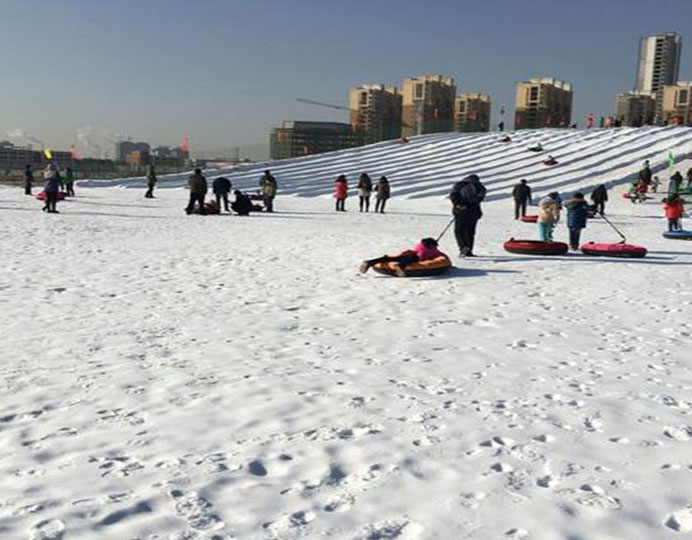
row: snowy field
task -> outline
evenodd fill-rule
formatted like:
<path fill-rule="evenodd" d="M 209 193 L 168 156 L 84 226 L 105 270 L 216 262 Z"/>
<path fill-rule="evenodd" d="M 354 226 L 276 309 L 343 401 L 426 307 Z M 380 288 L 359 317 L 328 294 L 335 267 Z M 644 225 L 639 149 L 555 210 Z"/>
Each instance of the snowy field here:
<path fill-rule="evenodd" d="M 660 199 L 632 206 L 613 188 L 609 212 L 631 242 L 650 248 L 645 260 L 596 259 L 577 254 L 548 258 L 507 254 L 501 245 L 509 236 L 536 238 L 536 225 L 514 222 L 507 189 L 526 176 L 540 195 L 556 187 L 564 192 L 630 176 L 647 156 L 659 170 L 679 137 L 679 153 L 692 151 L 692 131 L 667 129 L 577 133 L 565 152 L 549 150 L 562 164 L 548 171 L 515 147 L 504 147 L 509 166 L 497 154 L 485 177 L 491 189 L 477 237 L 478 259 L 455 260 L 456 270 L 438 278 L 402 279 L 356 273 L 362 258 L 399 251 L 424 236 L 436 236 L 451 219 L 444 195 L 461 169 L 472 173 L 473 147 L 453 167 L 454 153 L 433 166 L 421 158 L 421 189 L 388 170 L 394 194 L 386 215 L 359 214 L 351 197 L 345 214 L 333 212 L 329 193 L 336 170 L 321 180 L 305 169 L 331 166 L 327 155 L 271 168 L 285 192 L 317 197 L 278 196 L 275 215 L 185 216 L 186 190 L 159 189 L 154 200 L 143 199 L 143 190 L 77 185 L 77 198 L 59 205 L 60 215 L 41 214 L 40 203 L 14 189 L 0 188 L 1 315 L 0 538 L 10 540 L 282 540 L 327 538 L 337 540 L 666 540 L 692 537 L 692 380 L 690 346 L 692 331 L 692 243 L 664 240 Z M 591 149 L 587 168 L 568 163 L 585 138 L 615 136 L 631 140 L 610 157 Z M 598 218 L 584 231 L 583 240 L 618 241 L 616 233 Z M 255 168 L 235 173 L 234 184 L 256 183 Z M 452 234 L 442 240 L 442 250 L 457 254 Z M 489 144 L 478 159 L 490 161 L 498 147 Z M 544 146 L 563 136 L 540 132 Z M 555 238 L 567 240 L 563 219 Z M 453 144 L 441 136 L 425 145 Z M 474 135 L 466 144 L 488 139 Z"/>

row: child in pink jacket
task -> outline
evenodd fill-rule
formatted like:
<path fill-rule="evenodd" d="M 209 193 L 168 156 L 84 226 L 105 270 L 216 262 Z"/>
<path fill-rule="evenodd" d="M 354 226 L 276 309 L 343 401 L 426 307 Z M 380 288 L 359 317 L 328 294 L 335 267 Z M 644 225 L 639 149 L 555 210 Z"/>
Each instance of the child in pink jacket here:
<path fill-rule="evenodd" d="M 400 277 L 406 277 L 405 266 L 415 263 L 436 258 L 444 255 L 438 248 L 438 244 L 436 240 L 432 238 L 424 238 L 411 250 L 406 250 L 395 256 L 390 256 L 386 255 L 381 257 L 364 261 L 359 267 L 360 273 L 366 273 L 374 264 L 390 262 L 396 274 Z"/>

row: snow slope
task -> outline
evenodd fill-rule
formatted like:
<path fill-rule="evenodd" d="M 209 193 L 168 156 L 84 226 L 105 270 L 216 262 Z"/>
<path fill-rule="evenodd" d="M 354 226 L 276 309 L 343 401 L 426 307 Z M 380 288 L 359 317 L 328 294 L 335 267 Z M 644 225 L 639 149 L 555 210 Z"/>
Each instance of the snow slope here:
<path fill-rule="evenodd" d="M 384 145 L 343 153 L 272 165 L 281 187 L 298 196 L 329 193 L 334 174 L 350 158 L 349 171 L 360 172 L 365 154 L 373 175 L 385 172 L 397 181 L 397 192 L 386 215 L 359 214 L 349 198 L 346 213 L 334 213 L 329 198 L 278 196 L 276 213 L 240 217 L 183 215 L 186 191 L 159 189 L 156 200 L 144 200 L 142 190 L 78 187 L 76 199 L 60 204 L 60 215 L 42 215 L 38 202 L 8 188 L 0 188 L 0 314 L 0 390 L 0 538 L 11 540 L 289 540 L 327 538 L 335 540 L 521 539 L 536 540 L 664 540 L 689 538 L 692 531 L 692 413 L 690 243 L 661 239 L 664 224 L 658 200 L 635 206 L 613 192 L 608 214 L 630 239 L 652 250 L 645 260 L 609 260 L 572 254 L 551 259 L 506 254 L 500 245 L 508 236 L 535 237 L 535 226 L 514 222 L 504 191 L 519 171 L 542 191 L 558 185 L 561 191 L 628 175 L 644 155 L 661 164 L 670 145 L 687 152 L 688 130 L 653 129 L 640 131 L 519 133 L 526 144 L 538 137 L 563 164 L 547 172 L 515 144 L 498 147 L 489 136 L 441 136 L 417 139 L 405 146 Z M 473 171 L 473 155 L 494 191 L 479 227 L 477 259 L 456 261 L 457 270 L 438 278 L 404 280 L 356 272 L 363 257 L 405 249 L 423 235 L 436 235 L 449 221 L 448 202 L 439 197 L 460 174 Z M 583 240 L 618 241 L 618 236 L 601 220 L 591 220 Z M 239 171 L 233 179 L 254 182 L 259 169 Z M 444 251 L 456 252 L 450 235 L 441 242 Z M 402 158 L 404 152 L 421 154 L 413 164 Z M 401 152 L 398 173 L 392 153 Z M 562 223 L 556 237 L 567 238 Z"/>

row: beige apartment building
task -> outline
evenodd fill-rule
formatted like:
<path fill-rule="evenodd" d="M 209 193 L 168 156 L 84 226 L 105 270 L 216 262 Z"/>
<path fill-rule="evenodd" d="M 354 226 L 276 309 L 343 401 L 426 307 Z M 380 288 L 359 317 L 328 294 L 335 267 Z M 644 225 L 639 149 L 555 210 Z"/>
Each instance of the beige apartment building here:
<path fill-rule="evenodd" d="M 571 122 L 573 95 L 572 85 L 568 83 L 552 78 L 534 78 L 517 85 L 516 98 L 515 129 L 533 129 L 547 127 L 569 127 Z"/>
<path fill-rule="evenodd" d="M 402 126 L 401 122 L 402 114 L 402 96 L 396 87 L 379 84 L 373 85 L 362 85 L 350 90 L 349 96 L 350 122 L 365 144 L 400 138 Z"/>
<path fill-rule="evenodd" d="M 664 124 L 670 124 L 692 126 L 692 82 L 685 82 L 681 81 L 673 85 L 664 86 L 662 92 L 662 114 Z"/>
<path fill-rule="evenodd" d="M 454 107 L 454 130 L 460 132 L 488 132 L 490 129 L 490 113 L 491 105 L 490 98 L 487 94 L 477 93 L 461 93 L 456 97 Z"/>
<path fill-rule="evenodd" d="M 403 100 L 402 109 L 402 135 L 407 136 L 429 133 L 449 132 L 454 130 L 454 106 L 456 91 L 454 79 L 440 75 L 423 75 L 417 77 L 404 79 L 402 91 Z"/>
<path fill-rule="evenodd" d="M 620 125 L 624 126 L 637 127 L 645 125 L 653 125 L 656 113 L 656 103 L 655 94 L 647 92 L 637 91 L 631 91 L 623 93 L 617 95 L 616 102 L 616 118 Z"/>
<path fill-rule="evenodd" d="M 663 123 L 663 88 L 668 85 L 675 85 L 678 79 L 682 41 L 681 36 L 674 32 L 667 32 L 657 35 L 643 36 L 640 41 L 636 91 L 652 93 L 656 100 L 656 113 L 654 121 L 658 124 Z"/>

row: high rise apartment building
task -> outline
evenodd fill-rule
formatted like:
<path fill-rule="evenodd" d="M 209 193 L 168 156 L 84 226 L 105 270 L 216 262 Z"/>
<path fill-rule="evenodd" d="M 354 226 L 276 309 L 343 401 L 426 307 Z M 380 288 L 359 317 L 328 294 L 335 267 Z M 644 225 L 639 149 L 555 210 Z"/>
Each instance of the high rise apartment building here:
<path fill-rule="evenodd" d="M 355 129 L 364 144 L 368 144 L 393 139 L 401 138 L 402 96 L 395 86 L 378 85 L 362 85 L 350 90 L 349 96 L 350 122 Z"/>
<path fill-rule="evenodd" d="M 547 127 L 568 127 L 571 123 L 573 92 L 571 84 L 552 78 L 534 78 L 517 85 L 515 115 L 515 129 L 531 129 Z"/>
<path fill-rule="evenodd" d="M 461 93 L 456 97 L 454 105 L 454 130 L 460 132 L 488 132 L 490 128 L 490 113 L 491 103 L 488 95 L 480 93 Z"/>
<path fill-rule="evenodd" d="M 454 103 L 456 95 L 456 88 L 454 79 L 440 75 L 425 75 L 404 79 L 402 93 L 403 98 L 402 111 L 402 133 L 405 137 L 420 134 L 454 131 Z"/>
<path fill-rule="evenodd" d="M 659 124 L 663 121 L 662 112 L 663 87 L 677 83 L 679 73 L 680 57 L 682 43 L 681 36 L 674 32 L 667 32 L 662 34 L 642 37 L 640 43 L 636 86 L 635 90 L 652 94 L 656 100 L 656 109 L 655 122 Z"/>

